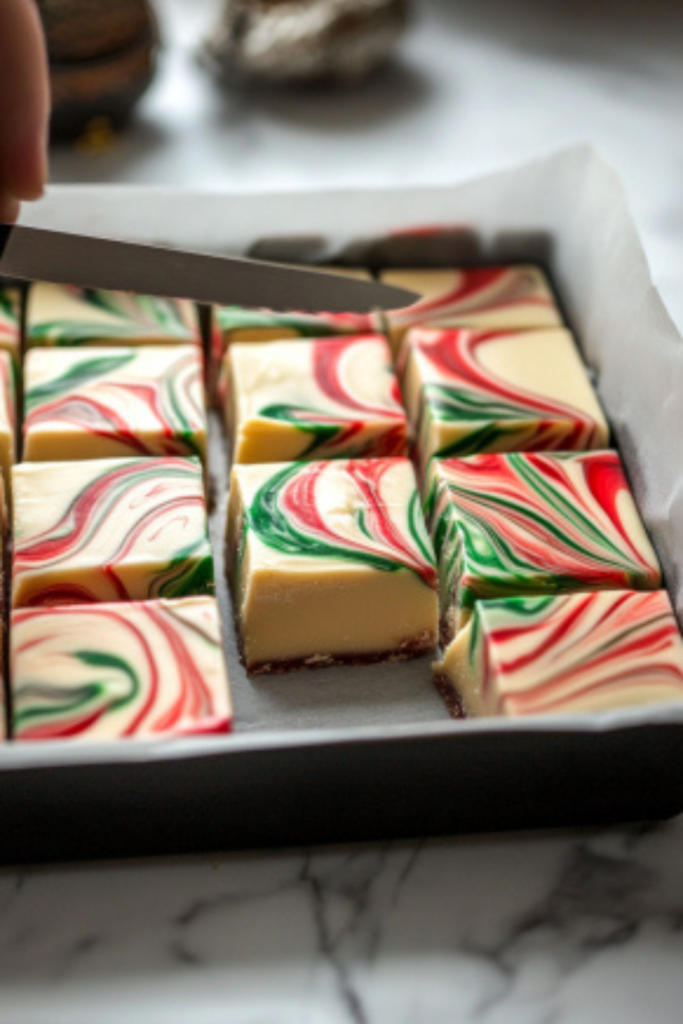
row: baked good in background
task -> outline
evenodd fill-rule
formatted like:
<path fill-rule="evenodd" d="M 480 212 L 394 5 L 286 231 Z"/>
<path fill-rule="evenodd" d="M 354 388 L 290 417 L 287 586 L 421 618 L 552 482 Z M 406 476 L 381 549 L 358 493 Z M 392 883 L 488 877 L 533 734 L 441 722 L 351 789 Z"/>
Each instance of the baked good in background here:
<path fill-rule="evenodd" d="M 50 131 L 53 139 L 75 138 L 93 127 L 101 132 L 106 125 L 111 130 L 122 126 L 151 81 L 155 70 L 158 36 L 156 20 L 148 0 L 117 0 L 113 3 L 102 0 L 38 0 L 38 6 L 45 31 L 49 59 L 52 100 Z"/>

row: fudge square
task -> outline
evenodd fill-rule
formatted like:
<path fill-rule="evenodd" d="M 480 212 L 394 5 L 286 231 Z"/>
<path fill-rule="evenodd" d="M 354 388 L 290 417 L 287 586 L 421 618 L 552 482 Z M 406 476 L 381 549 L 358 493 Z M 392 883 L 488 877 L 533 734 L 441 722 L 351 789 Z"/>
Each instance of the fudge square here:
<path fill-rule="evenodd" d="M 414 471 L 408 459 L 388 459 L 235 466 L 232 472 L 228 522 L 228 568 L 234 597 L 242 657 L 249 673 L 274 672 L 298 667 L 397 659 L 419 655 L 433 648 L 437 632 L 436 574 L 433 554 L 420 509 Z"/>
<path fill-rule="evenodd" d="M 122 348 L 40 348 L 29 350 L 25 363 L 24 459 L 34 461 L 120 457 L 143 455 L 196 455 L 206 457 L 207 430 L 204 394 L 202 351 L 196 344 Z"/>
<path fill-rule="evenodd" d="M 195 458 L 135 458 L 43 463 L 25 462 L 13 468 L 13 512 L 14 532 L 12 602 L 14 607 L 179 597 L 213 592 L 213 564 L 208 534 L 201 462 Z"/>
<path fill-rule="evenodd" d="M 289 311 L 278 312 L 266 308 L 258 309 L 249 309 L 239 306 L 212 307 L 212 324 L 210 340 L 209 375 L 212 395 L 216 395 L 221 364 L 226 351 L 232 343 L 262 342 L 279 340 L 373 333 L 381 327 L 380 318 L 373 314 L 341 313 L 321 313 L 317 314 Z M 363 268 L 324 267 L 325 272 L 369 280 L 372 275 Z"/>
<path fill-rule="evenodd" d="M 12 732 L 15 740 L 69 739 L 94 740 L 228 732 L 232 718 L 230 694 L 222 649 L 217 601 L 209 596 L 182 599 L 14 610 L 11 621 Z"/>
<path fill-rule="evenodd" d="M 0 350 L 8 352 L 16 366 L 20 364 L 21 348 L 21 293 L 17 288 L 0 286 Z"/>
<path fill-rule="evenodd" d="M 29 290 L 26 312 L 26 334 L 28 346 L 129 345 L 142 345 L 183 343 L 202 344 L 196 307 L 190 301 L 142 296 L 132 293 L 82 288 L 45 283 L 35 283 Z"/>
<path fill-rule="evenodd" d="M 662 585 L 658 561 L 644 529 L 616 451 L 599 452 L 542 454 L 538 453 L 489 454 L 460 459 L 435 460 L 431 470 L 427 504 L 439 565 L 442 641 L 447 643 L 468 620 L 478 599 L 601 589 L 654 590 Z"/>
<path fill-rule="evenodd" d="M 10 497 L 11 481 L 11 470 L 16 458 L 16 365 L 11 354 L 7 351 L 0 350 L 0 464 L 6 492 Z"/>
<path fill-rule="evenodd" d="M 578 450 L 605 448 L 609 442 L 609 429 L 570 331 L 559 329 L 522 332 L 498 331 L 474 331 L 467 328 L 441 330 L 416 328 L 407 334 L 401 355 L 403 391 L 410 421 L 418 438 L 418 455 L 423 470 L 431 457 L 460 456 L 490 451 Z"/>
<path fill-rule="evenodd" d="M 233 461 L 239 463 L 277 462 L 298 460 L 403 455 L 407 448 L 407 422 L 386 338 L 376 334 L 349 337 L 232 345 L 225 356 L 223 411 L 232 446 Z"/>
<path fill-rule="evenodd" d="M 397 345 L 407 330 L 418 325 L 436 325 L 444 327 L 463 326 L 485 329 L 530 329 L 562 326 L 563 320 L 545 274 L 538 267 L 528 265 L 488 266 L 453 269 L 403 269 L 382 271 L 380 280 L 388 284 L 407 288 L 422 296 L 408 308 L 388 311 L 386 317 L 392 341 Z"/>
<path fill-rule="evenodd" d="M 666 591 L 648 592 L 609 591 L 551 596 L 529 596 L 478 602 L 472 618 L 448 648 L 442 661 L 434 665 L 434 679 L 452 714 L 521 716 L 542 713 L 578 713 L 683 699 L 683 645 Z"/>

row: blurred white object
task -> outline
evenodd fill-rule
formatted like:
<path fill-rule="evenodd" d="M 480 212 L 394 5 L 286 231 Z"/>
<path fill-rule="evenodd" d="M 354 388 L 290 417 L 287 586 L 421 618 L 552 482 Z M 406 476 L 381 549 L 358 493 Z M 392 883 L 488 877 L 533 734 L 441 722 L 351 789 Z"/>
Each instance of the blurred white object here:
<path fill-rule="evenodd" d="M 305 82 L 324 80 L 353 81 L 364 78 L 390 57 L 407 22 L 407 0 L 271 0 L 226 0 L 218 30 L 207 44 L 207 52 L 216 68 L 228 76 L 243 74 L 267 80 Z"/>

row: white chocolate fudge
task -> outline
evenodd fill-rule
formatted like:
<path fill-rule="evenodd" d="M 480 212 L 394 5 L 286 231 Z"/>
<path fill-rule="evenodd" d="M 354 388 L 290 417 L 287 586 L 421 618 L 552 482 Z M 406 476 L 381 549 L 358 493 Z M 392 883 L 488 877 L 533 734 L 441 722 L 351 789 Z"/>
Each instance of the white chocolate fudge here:
<path fill-rule="evenodd" d="M 15 366 L 19 366 L 21 355 L 21 295 L 18 289 L 0 285 L 0 349 L 9 353 Z"/>
<path fill-rule="evenodd" d="M 7 495 L 11 497 L 11 469 L 16 459 L 16 386 L 15 381 L 16 365 L 11 354 L 7 351 L 0 350 L 0 465 Z"/>
<path fill-rule="evenodd" d="M 486 266 L 456 269 L 403 269 L 382 271 L 380 278 L 382 282 L 411 290 L 421 295 L 420 300 L 407 308 L 388 311 L 386 315 L 392 340 L 396 346 L 410 327 L 431 325 L 445 327 L 465 326 L 483 329 L 519 330 L 563 326 L 562 318 L 544 273 L 538 267 L 525 265 L 505 266 Z"/>
<path fill-rule="evenodd" d="M 47 283 L 36 283 L 30 287 L 27 303 L 26 322 L 27 345 L 32 346 L 47 346 L 112 345 L 116 346 L 185 343 L 202 344 L 196 307 L 189 301 L 142 296 L 131 293 L 78 288 Z"/>
<path fill-rule="evenodd" d="M 219 376 L 225 353 L 232 343 L 259 343 L 299 338 L 309 338 L 372 333 L 381 328 L 378 317 L 373 314 L 340 313 L 316 314 L 291 311 L 275 311 L 267 309 L 249 309 L 239 306 L 213 307 L 209 363 L 210 389 L 213 399 L 219 398 Z M 371 274 L 363 268 L 321 267 L 321 271 L 367 280 L 371 279 Z"/>
<path fill-rule="evenodd" d="M 12 734 L 17 741 L 56 739 L 91 741 L 143 737 L 222 733 L 230 730 L 232 717 L 230 693 L 222 649 L 217 601 L 209 596 L 182 599 L 14 610 L 11 621 Z"/>
<path fill-rule="evenodd" d="M 446 643 L 467 623 L 478 600 L 502 597 L 602 589 L 660 589 L 661 575 L 658 561 L 643 526 L 616 451 L 576 453 L 525 453 L 480 455 L 462 459 L 434 460 L 426 502 L 439 563 L 442 641 Z"/>
<path fill-rule="evenodd" d="M 153 455 L 196 455 L 205 460 L 207 431 L 201 349 L 196 344 L 121 348 L 38 348 L 28 351 L 25 363 L 24 459 L 32 461 L 45 461 Z"/>
<path fill-rule="evenodd" d="M 560 329 L 523 332 L 475 331 L 465 328 L 443 330 L 415 328 L 405 336 L 401 356 L 402 386 L 409 417 L 418 439 L 418 453 L 423 472 L 432 457 L 455 457 L 492 451 L 580 450 L 606 448 L 609 443 L 609 428 L 570 331 Z"/>
<path fill-rule="evenodd" d="M 434 665 L 435 680 L 453 716 L 507 716 L 591 712 L 683 699 L 683 645 L 666 591 L 644 592 L 607 591 L 573 595 L 521 597 L 479 602 L 469 623 L 449 646 L 442 660 Z"/>
<path fill-rule="evenodd" d="M 264 344 L 232 344 L 225 356 L 226 391 L 224 416 L 232 445 L 233 461 L 239 463 L 273 462 L 316 459 L 403 455 L 406 451 L 407 423 L 387 341 L 377 334 L 353 337 L 275 342 Z"/>
<path fill-rule="evenodd" d="M 25 462 L 13 468 L 13 510 L 14 532 L 12 600 L 15 607 L 180 597 L 213 591 L 213 563 L 208 535 L 201 462 L 195 458 L 138 458 L 49 463 Z"/>
<path fill-rule="evenodd" d="M 436 576 L 432 551 L 422 518 L 413 468 L 407 459 L 378 459 L 265 465 L 235 466 L 232 472 L 228 524 L 228 561 L 243 659 L 249 672 L 274 672 L 296 667 L 404 658 L 424 653 L 434 646 L 437 629 Z"/>

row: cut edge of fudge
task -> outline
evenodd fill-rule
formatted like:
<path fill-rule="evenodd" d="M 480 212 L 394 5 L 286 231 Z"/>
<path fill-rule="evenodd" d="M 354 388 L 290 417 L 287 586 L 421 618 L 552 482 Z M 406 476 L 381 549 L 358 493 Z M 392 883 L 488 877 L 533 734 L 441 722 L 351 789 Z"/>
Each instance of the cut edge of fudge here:
<path fill-rule="evenodd" d="M 294 487 L 316 485 L 321 474 L 327 475 L 321 486 L 335 486 L 335 476 L 346 482 L 346 465 L 351 465 L 361 480 L 369 464 L 368 474 L 394 473 L 393 486 L 414 488 L 414 473 L 408 459 L 363 460 L 344 462 L 236 465 L 232 472 L 226 543 L 226 559 L 241 658 L 250 674 L 283 672 L 299 668 L 338 664 L 361 664 L 417 657 L 434 649 L 438 629 L 434 571 L 426 529 L 422 528 L 425 551 L 398 550 L 394 561 L 382 548 L 372 547 L 373 535 L 368 532 L 367 550 L 356 556 L 352 540 L 340 534 L 342 555 L 334 548 L 335 511 L 329 520 L 330 528 L 321 558 L 330 568 L 329 580 L 312 562 L 310 537 L 296 538 L 301 524 L 296 521 L 282 556 L 266 543 L 272 520 L 257 525 L 266 508 L 271 507 L 279 523 L 278 507 L 283 500 L 277 490 L 293 481 Z M 373 641 L 370 636 L 375 623 L 370 609 L 381 605 L 388 583 L 397 614 L 406 625 L 402 632 L 389 617 L 375 631 L 392 639 Z M 363 499 L 340 489 L 340 515 L 357 515 Z M 320 616 L 322 628 L 307 625 L 307 614 Z M 275 615 L 279 619 L 278 636 L 270 628 Z M 357 644 L 348 639 L 354 629 L 359 635 Z M 283 578 L 278 579 L 278 557 Z M 292 639 L 298 626 L 300 639 Z"/>

